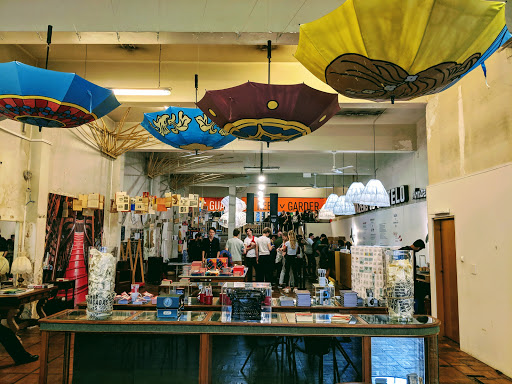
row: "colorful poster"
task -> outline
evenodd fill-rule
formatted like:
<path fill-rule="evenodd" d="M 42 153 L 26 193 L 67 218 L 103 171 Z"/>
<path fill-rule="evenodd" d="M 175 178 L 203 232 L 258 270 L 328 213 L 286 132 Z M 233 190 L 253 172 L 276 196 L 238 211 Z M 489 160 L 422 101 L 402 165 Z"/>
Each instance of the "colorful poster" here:
<path fill-rule="evenodd" d="M 72 204 L 73 198 L 50 193 L 48 201 L 44 257 L 44 266 L 47 272 L 44 276 L 44 282 L 52 281 L 58 278 L 66 278 L 70 280 L 75 280 L 75 304 L 84 301 L 88 290 L 88 263 L 89 247 L 97 247 L 102 245 L 104 211 L 99 209 L 93 209 L 93 216 L 84 216 L 81 211 L 75 211 L 66 208 Z M 64 292 L 59 292 L 59 296 L 64 296 Z"/>

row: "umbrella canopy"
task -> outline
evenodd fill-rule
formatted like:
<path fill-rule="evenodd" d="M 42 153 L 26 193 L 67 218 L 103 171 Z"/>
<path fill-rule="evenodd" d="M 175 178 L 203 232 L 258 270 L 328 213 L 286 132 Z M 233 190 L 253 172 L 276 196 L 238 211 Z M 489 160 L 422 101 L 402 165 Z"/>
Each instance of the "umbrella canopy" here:
<path fill-rule="evenodd" d="M 183 108 L 171 106 L 165 110 L 157 112 L 144 114 L 144 120 L 140 123 L 147 131 L 160 141 L 179 149 L 195 151 L 203 151 L 220 148 L 234 140 L 236 138 L 229 134 L 217 126 L 200 110 L 196 108 Z"/>
<path fill-rule="evenodd" d="M 407 100 L 424 95 L 440 92 L 451 86 L 461 78 L 482 63 L 511 36 L 505 25 L 505 4 L 501 2 L 474 0 L 347 0 L 343 5 L 318 20 L 300 26 L 299 44 L 295 56 L 310 72 L 345 96 L 376 101 L 395 100 Z"/>
<path fill-rule="evenodd" d="M 235 87 L 207 92 L 197 105 L 208 117 L 227 132 L 241 139 L 269 142 L 289 141 L 308 134 L 319 128 L 340 110 L 337 95 L 319 91 L 304 84 L 288 85 L 277 85 L 248 82 Z"/>
<path fill-rule="evenodd" d="M 234 198 L 236 199 L 235 205 L 236 209 L 235 207 L 236 212 L 240 212 L 246 210 L 247 206 L 245 202 L 242 200 L 238 198 Z M 221 201 L 222 206 L 223 204 L 224 210 L 224 211 L 228 212 L 229 210 L 229 202 L 230 196 L 225 196 Z"/>
<path fill-rule="evenodd" d="M 242 227 L 247 224 L 246 221 L 246 212 L 236 212 L 235 219 L 235 228 L 239 228 Z M 228 228 L 229 222 L 229 214 L 230 213 L 226 212 L 219 218 L 219 223 L 222 227 L 227 228 Z"/>
<path fill-rule="evenodd" d="M 0 113 L 10 119 L 41 127 L 64 128 L 73 128 L 93 121 L 109 113 L 120 105 L 111 90 L 96 85 L 73 73 L 58 72 L 34 67 L 15 61 L 6 63 L 0 63 Z"/>

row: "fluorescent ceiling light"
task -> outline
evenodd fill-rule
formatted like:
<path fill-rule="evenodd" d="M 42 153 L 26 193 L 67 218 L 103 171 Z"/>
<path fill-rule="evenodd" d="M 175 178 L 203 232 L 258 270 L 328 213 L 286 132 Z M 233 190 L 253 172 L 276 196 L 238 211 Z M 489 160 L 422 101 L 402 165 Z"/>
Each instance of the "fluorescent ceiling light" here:
<path fill-rule="evenodd" d="M 263 182 L 267 179 L 266 178 L 265 175 L 261 174 L 260 174 L 258 178 L 258 181 Z"/>
<path fill-rule="evenodd" d="M 112 89 L 115 95 L 124 95 L 129 96 L 127 95 L 136 96 L 167 96 L 171 94 L 171 90 L 167 88 L 162 89 L 162 88 L 158 89 Z"/>
<path fill-rule="evenodd" d="M 257 191 L 259 192 L 257 193 L 259 197 L 263 198 L 262 197 L 264 196 L 264 192 L 260 190 L 261 191 Z"/>
<path fill-rule="evenodd" d="M 262 191 L 265 189 L 265 185 L 263 184 L 259 184 L 258 187 L 259 190 Z"/>

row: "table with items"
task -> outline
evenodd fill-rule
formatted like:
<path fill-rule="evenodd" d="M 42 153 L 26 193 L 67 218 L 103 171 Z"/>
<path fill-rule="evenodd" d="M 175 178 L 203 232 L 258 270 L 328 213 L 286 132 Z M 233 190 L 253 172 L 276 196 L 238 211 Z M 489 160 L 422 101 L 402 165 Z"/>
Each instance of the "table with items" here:
<path fill-rule="evenodd" d="M 375 358 L 373 348 L 377 339 L 394 340 L 418 340 L 423 350 L 413 361 L 425 383 L 439 383 L 438 338 L 440 321 L 430 316 L 415 316 L 407 322 L 398 322 L 387 315 L 345 315 L 338 313 L 286 312 L 269 312 L 261 315 L 261 321 L 244 321 L 250 317 L 236 317 L 234 308 L 226 317 L 224 305 L 222 311 L 181 311 L 177 317 L 162 318 L 156 311 L 140 310 L 124 311 L 114 310 L 111 316 L 102 320 L 89 320 L 85 310 L 67 310 L 40 320 L 42 339 L 40 374 L 40 383 L 46 383 L 48 371 L 50 333 L 64 332 L 64 358 L 62 382 L 69 383 L 71 354 L 73 354 L 73 383 L 104 382 L 117 383 L 141 380 L 154 383 L 167 382 L 171 376 L 175 382 L 223 383 L 232 381 L 243 370 L 253 351 L 265 340 L 269 341 L 269 349 L 265 350 L 265 359 L 273 359 L 274 353 L 278 362 L 278 351 L 281 344 L 281 361 L 284 355 L 289 367 L 286 374 L 297 382 L 302 382 L 297 372 L 299 354 L 309 342 L 334 343 L 333 351 L 341 351 L 347 363 L 345 369 L 353 370 L 355 378 L 369 383 L 376 373 L 372 371 L 372 362 Z M 229 349 L 229 344 L 237 342 L 241 336 L 252 349 L 242 367 L 232 368 L 229 356 L 217 351 Z M 357 344 L 358 356 L 348 356 L 346 342 Z M 264 375 L 267 367 L 259 371 L 255 365 L 250 369 L 252 375 Z M 180 305 L 171 294 L 168 302 L 159 305 Z M 228 292 L 233 303 L 238 297 Z M 71 346 L 72 336 L 74 340 L 73 352 Z M 384 371 L 378 375 L 387 376 Z"/>

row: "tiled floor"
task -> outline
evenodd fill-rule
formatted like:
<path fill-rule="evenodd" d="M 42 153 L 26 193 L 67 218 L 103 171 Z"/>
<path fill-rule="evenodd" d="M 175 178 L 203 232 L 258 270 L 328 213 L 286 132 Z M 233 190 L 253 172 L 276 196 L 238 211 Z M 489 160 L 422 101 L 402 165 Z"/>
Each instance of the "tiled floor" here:
<path fill-rule="evenodd" d="M 457 345 L 446 339 L 442 339 L 439 344 L 440 358 L 440 382 L 444 384 L 454 383 L 469 384 L 512 384 L 510 379 L 458 349 Z M 247 339 L 240 338 L 234 350 L 225 350 L 218 354 L 220 363 L 214 365 L 217 372 L 215 382 L 243 383 L 276 382 L 276 380 L 266 380 L 274 374 L 283 373 L 276 363 L 274 354 L 272 363 L 261 364 L 261 359 L 256 356 L 250 360 L 245 370 L 245 375 L 238 374 L 238 370 L 250 350 L 251 344 Z M 0 345 L 0 384 L 21 383 L 25 384 L 38 383 L 39 363 L 35 362 L 25 365 L 15 366 L 5 351 Z M 382 374 L 391 366 L 408 371 L 417 369 L 412 365 L 406 362 L 394 363 L 390 360 L 390 355 L 396 355 L 389 343 L 384 343 L 380 341 L 373 345 L 376 356 L 373 371 L 383 370 Z M 48 383 L 61 383 L 62 364 L 63 335 L 56 335 L 50 339 L 50 358 Z M 311 383 L 318 382 L 318 357 L 309 357 L 301 352 L 297 352 L 298 383 Z M 25 348 L 31 353 L 38 354 L 40 346 L 40 334 L 37 326 L 20 332 Z M 332 357 L 330 353 L 324 359 L 324 383 L 332 383 Z M 353 376 L 355 371 L 350 366 L 342 372 L 345 366 L 343 358 L 337 357 L 342 381 L 348 379 Z M 406 348 L 411 354 L 421 354 L 420 349 L 416 344 L 404 342 L 398 348 Z M 359 346 L 355 343 L 343 343 L 349 355 L 358 354 Z M 284 374 L 284 382 L 290 382 L 290 377 Z M 268 374 L 261 375 L 262 370 Z M 356 360 L 356 366 L 361 363 Z"/>

